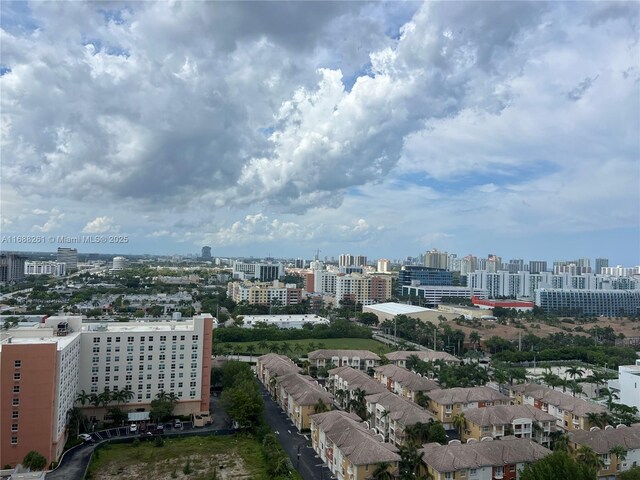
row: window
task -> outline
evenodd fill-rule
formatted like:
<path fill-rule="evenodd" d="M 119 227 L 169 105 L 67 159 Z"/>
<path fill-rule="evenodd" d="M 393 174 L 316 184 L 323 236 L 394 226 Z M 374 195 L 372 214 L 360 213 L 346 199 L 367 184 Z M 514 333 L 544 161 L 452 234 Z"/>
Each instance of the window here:
<path fill-rule="evenodd" d="M 131 381 L 132 379 L 132 375 L 127 374 L 125 380 L 127 381 Z"/>
<path fill-rule="evenodd" d="M 94 337 L 93 340 L 94 345 L 96 343 L 100 343 L 100 338 L 98 337 Z"/>
<path fill-rule="evenodd" d="M 152 379 L 152 375 L 151 374 L 147 374 L 147 380 L 151 380 Z"/>
<path fill-rule="evenodd" d="M 117 371 L 115 372 L 119 371 L 119 366 L 115 365 L 117 366 L 114 366 L 114 371 Z"/>
<path fill-rule="evenodd" d="M 119 376 L 117 375 L 116 374 L 113 378 L 113 379 L 116 383 L 119 379 Z"/>
<path fill-rule="evenodd" d="M 144 350 L 144 345 L 140 345 L 140 352 L 143 352 Z"/>
<path fill-rule="evenodd" d="M 94 354 L 95 353 L 99 353 L 100 351 L 100 347 L 98 346 L 94 346 L 92 350 Z"/>
<path fill-rule="evenodd" d="M 127 346 L 127 352 L 133 352 L 133 347 L 134 346 L 131 345 Z"/>
<path fill-rule="evenodd" d="M 148 351 L 152 351 L 153 349 L 153 345 L 149 345 L 148 347 Z"/>
<path fill-rule="evenodd" d="M 119 343 L 121 341 L 121 337 L 116 337 L 115 339 L 116 343 Z"/>
<path fill-rule="evenodd" d="M 111 360 L 111 356 L 107 356 L 106 358 L 106 362 L 110 362 Z"/>
<path fill-rule="evenodd" d="M 152 342 L 153 340 L 153 336 L 149 336 L 148 340 L 150 341 L 148 342 Z"/>
<path fill-rule="evenodd" d="M 21 360 L 15 360 L 14 363 L 14 368 L 20 368 L 21 366 Z"/>
<path fill-rule="evenodd" d="M 199 337 L 197 336 L 199 335 L 193 335 L 193 341 L 197 341 Z"/>
<path fill-rule="evenodd" d="M 110 382 L 110 376 L 105 376 L 105 382 Z"/>
<path fill-rule="evenodd" d="M 147 358 L 148 361 L 152 361 L 153 360 L 153 356 L 152 355 L 148 355 Z"/>
<path fill-rule="evenodd" d="M 93 363 L 97 363 L 99 362 L 99 358 L 98 356 L 94 356 L 93 358 L 92 356 L 92 361 Z"/>
<path fill-rule="evenodd" d="M 134 337 L 133 336 L 129 336 L 127 339 L 128 342 L 132 342 L 134 341 Z"/>
<path fill-rule="evenodd" d="M 18 437 L 16 436 L 12 436 L 11 439 L 11 444 L 14 445 L 18 444 Z"/>
<path fill-rule="evenodd" d="M 164 383 L 159 383 L 158 386 L 159 389 L 162 390 L 164 389 Z"/>
<path fill-rule="evenodd" d="M 159 360 L 162 361 L 166 360 L 165 359 L 165 355 L 164 354 L 160 354 L 159 356 Z"/>
<path fill-rule="evenodd" d="M 139 361 L 142 361 L 140 362 L 144 361 L 144 355 L 140 355 L 139 357 Z"/>
<path fill-rule="evenodd" d="M 111 368 L 110 366 L 106 366 L 105 369 L 106 372 L 110 372 L 110 368 Z"/>
<path fill-rule="evenodd" d="M 145 342 L 145 336 L 141 336 L 140 340 L 141 342 Z"/>
<path fill-rule="evenodd" d="M 143 371 L 144 369 L 144 365 L 139 365 L 139 371 Z"/>
<path fill-rule="evenodd" d="M 18 371 L 18 373 L 14 373 L 14 381 L 19 381 L 21 379 L 21 375 Z"/>
<path fill-rule="evenodd" d="M 149 390 L 151 389 L 151 384 L 146 384 L 146 389 Z"/>
<path fill-rule="evenodd" d="M 12 414 L 12 419 L 18 419 L 19 417 L 19 412 L 17 411 L 13 411 Z"/>
<path fill-rule="evenodd" d="M 14 387 L 13 385 L 13 393 L 19 393 L 20 391 L 20 387 L 19 385 L 15 385 Z"/>
<path fill-rule="evenodd" d="M 91 382 L 93 383 L 97 383 L 98 381 L 98 376 L 92 376 L 91 378 Z"/>
<path fill-rule="evenodd" d="M 112 337 L 107 337 L 106 341 L 108 342 L 106 343 L 111 343 L 112 341 Z"/>
<path fill-rule="evenodd" d="M 181 341 L 185 341 L 185 336 L 183 335 L 181 335 L 180 338 Z"/>
<path fill-rule="evenodd" d="M 14 406 L 18 406 L 19 404 L 19 398 L 13 398 L 12 401 L 12 405 Z"/>

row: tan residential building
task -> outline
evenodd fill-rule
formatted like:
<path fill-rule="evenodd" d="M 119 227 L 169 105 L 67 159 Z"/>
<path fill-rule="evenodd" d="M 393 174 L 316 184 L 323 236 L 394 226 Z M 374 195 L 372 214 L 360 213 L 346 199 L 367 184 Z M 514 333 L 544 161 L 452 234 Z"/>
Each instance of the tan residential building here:
<path fill-rule="evenodd" d="M 397 448 L 389 443 L 384 443 L 381 437 L 370 430 L 356 415 L 342 411 L 337 410 L 311 415 L 311 433 L 312 447 L 334 476 L 339 480 L 365 480 L 370 478 L 380 462 L 386 462 L 390 464 L 389 473 L 396 474 L 398 470 L 400 459 Z"/>
<path fill-rule="evenodd" d="M 402 367 L 406 367 L 406 362 L 409 357 L 413 355 L 417 356 L 420 360 L 428 362 L 434 362 L 438 360 L 442 361 L 448 364 L 460 364 L 460 359 L 446 352 L 430 350 L 426 351 L 398 351 L 389 353 L 384 356 L 393 364 Z"/>
<path fill-rule="evenodd" d="M 530 405 L 502 405 L 468 410 L 465 414 L 466 427 L 462 436 L 463 441 L 472 438 L 478 440 L 485 437 L 491 437 L 495 439 L 511 435 L 517 438 L 531 438 L 541 445 L 550 446 L 550 434 L 556 430 L 556 419 L 551 415 Z"/>
<path fill-rule="evenodd" d="M 372 369 L 380 363 L 380 357 L 376 354 L 367 350 L 346 350 L 320 349 L 309 352 L 308 357 L 311 366 L 318 368 L 333 366 L 334 368 L 337 367 L 349 366 L 366 372 L 370 367 Z"/>
<path fill-rule="evenodd" d="M 321 400 L 329 409 L 333 404 L 333 396 L 322 387 L 313 378 L 297 373 L 289 373 L 282 376 L 276 377 L 277 401 L 294 424 L 299 431 L 308 430 L 310 427 L 310 415 L 315 413 L 316 406 Z"/>
<path fill-rule="evenodd" d="M 546 457 L 551 451 L 529 439 L 520 439 L 512 437 L 506 437 L 499 441 L 487 438 L 483 441 L 479 442 L 473 440 L 468 443 L 453 441 L 446 445 L 435 443 L 426 444 L 418 451 L 424 454 L 422 458 L 424 467 L 421 473 L 430 475 L 435 480 L 517 480 L 526 465 Z"/>
<path fill-rule="evenodd" d="M 272 394 L 276 393 L 274 384 L 276 378 L 291 373 L 299 373 L 302 369 L 295 364 L 289 357 L 273 353 L 260 356 L 256 360 L 256 369 L 257 377 L 261 382 Z M 274 382 L 270 380 L 274 379 Z"/>
<path fill-rule="evenodd" d="M 571 396 L 545 386 L 537 384 L 524 384 L 510 387 L 510 396 L 514 399 L 516 404 L 523 405 L 531 405 L 554 416 L 558 427 L 565 431 L 578 430 L 588 430 L 594 425 L 589 421 L 588 417 L 590 413 L 594 413 L 598 414 L 606 412 L 606 408 L 601 405 L 589 402 L 585 400 Z"/>
<path fill-rule="evenodd" d="M 230 282 L 227 287 L 227 294 L 235 303 L 246 302 L 250 304 L 271 305 L 276 301 L 281 305 L 296 305 L 301 303 L 302 299 L 302 289 L 297 287 L 296 284 L 284 284 L 276 280 L 269 282 L 252 282 L 247 280 L 242 282 Z"/>
<path fill-rule="evenodd" d="M 426 392 L 440 388 L 437 381 L 423 377 L 404 368 L 391 364 L 375 367 L 374 372 L 374 377 L 377 381 L 386 386 L 388 390 L 402 397 L 415 402 L 418 392 Z"/>
<path fill-rule="evenodd" d="M 329 377 L 326 384 L 327 389 L 333 394 L 337 404 L 343 409 L 353 397 L 355 391 L 359 389 L 363 391 L 366 395 L 377 393 L 381 393 L 387 391 L 385 386 L 381 384 L 363 372 L 347 366 L 329 370 Z"/>
<path fill-rule="evenodd" d="M 385 440 L 399 447 L 403 442 L 405 438 L 405 431 L 407 427 L 420 423 L 427 423 L 431 420 L 435 419 L 433 415 L 425 409 L 406 399 L 402 398 L 391 392 L 386 392 L 365 396 L 368 415 L 368 421 L 370 428 L 383 436 Z"/>
<path fill-rule="evenodd" d="M 460 413 L 465 413 L 472 409 L 482 408 L 497 405 L 510 405 L 510 398 L 491 388 L 486 386 L 464 388 L 460 387 L 447 389 L 433 390 L 429 392 L 429 409 L 444 426 L 448 429 L 452 429 L 453 417 Z"/>
<path fill-rule="evenodd" d="M 616 427 L 608 426 L 603 430 L 595 428 L 591 431 L 573 431 L 569 433 L 569 444 L 573 452 L 581 446 L 585 445 L 593 449 L 600 457 L 604 465 L 597 475 L 598 480 L 615 480 L 618 474 L 640 465 L 640 425 L 636 424 L 629 427 L 621 424 Z M 622 446 L 625 452 L 624 461 L 615 454 L 611 453 L 611 448 Z"/>

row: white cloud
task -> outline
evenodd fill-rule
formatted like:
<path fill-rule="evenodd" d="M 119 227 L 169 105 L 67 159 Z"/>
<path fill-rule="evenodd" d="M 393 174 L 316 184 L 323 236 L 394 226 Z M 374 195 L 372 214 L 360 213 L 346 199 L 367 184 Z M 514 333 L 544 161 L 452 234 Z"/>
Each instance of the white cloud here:
<path fill-rule="evenodd" d="M 102 217 L 97 217 L 89 222 L 85 225 L 82 231 L 85 233 L 109 233 L 107 232 L 115 233 L 120 227 L 114 223 L 114 219 L 110 217 L 104 216 L 100 216 Z"/>

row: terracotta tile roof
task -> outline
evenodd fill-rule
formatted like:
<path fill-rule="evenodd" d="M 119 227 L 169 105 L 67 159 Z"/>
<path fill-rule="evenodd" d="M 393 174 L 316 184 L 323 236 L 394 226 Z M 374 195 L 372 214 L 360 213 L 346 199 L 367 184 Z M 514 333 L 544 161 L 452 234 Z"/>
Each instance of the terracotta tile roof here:
<path fill-rule="evenodd" d="M 460 403 L 485 402 L 493 402 L 498 401 L 509 402 L 510 398 L 494 389 L 486 386 L 480 386 L 478 387 L 469 387 L 467 388 L 459 387 L 447 389 L 434 390 L 430 391 L 428 395 L 430 399 L 442 405 L 446 405 Z"/>
<path fill-rule="evenodd" d="M 439 472 L 452 472 L 463 469 L 469 469 L 493 466 L 501 466 L 522 463 L 534 462 L 548 455 L 552 452 L 529 439 L 512 438 L 500 440 L 492 440 L 470 443 L 443 445 L 436 443 L 425 444 L 418 452 L 424 452 L 423 462 Z"/>
<path fill-rule="evenodd" d="M 423 377 L 404 368 L 391 364 L 389 364 L 373 368 L 375 371 L 382 374 L 396 382 L 403 387 L 415 392 L 420 391 L 428 391 L 440 388 L 437 381 Z"/>
<path fill-rule="evenodd" d="M 583 399 L 577 398 L 542 385 L 536 384 L 524 384 L 510 387 L 512 391 L 521 393 L 524 395 L 533 397 L 536 400 L 558 407 L 579 417 L 583 417 L 590 413 L 598 413 L 605 412 L 606 408 L 601 405 L 589 402 Z"/>

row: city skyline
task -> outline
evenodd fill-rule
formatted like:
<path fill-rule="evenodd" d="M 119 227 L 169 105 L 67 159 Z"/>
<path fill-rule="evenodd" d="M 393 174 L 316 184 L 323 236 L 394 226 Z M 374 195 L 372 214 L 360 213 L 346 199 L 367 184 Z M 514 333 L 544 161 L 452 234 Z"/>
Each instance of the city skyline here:
<path fill-rule="evenodd" d="M 41 236 L 46 241 L 34 246 L 3 240 L 2 251 L 56 250 L 58 246 L 111 254 L 196 254 L 207 244 L 213 257 L 311 257 L 317 248 L 330 257 L 348 253 L 376 258 L 401 258 L 436 248 L 453 254 L 548 260 L 607 257 L 612 265 L 640 265 L 640 81 L 637 3 L 584 3 L 496 2 L 398 3 L 224 3 L 125 3 L 110 7 L 100 3 L 3 2 L 0 78 L 2 112 L 1 236 Z M 47 239 L 59 236 L 101 235 L 127 237 L 126 243 L 61 244 Z"/>

